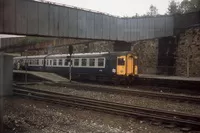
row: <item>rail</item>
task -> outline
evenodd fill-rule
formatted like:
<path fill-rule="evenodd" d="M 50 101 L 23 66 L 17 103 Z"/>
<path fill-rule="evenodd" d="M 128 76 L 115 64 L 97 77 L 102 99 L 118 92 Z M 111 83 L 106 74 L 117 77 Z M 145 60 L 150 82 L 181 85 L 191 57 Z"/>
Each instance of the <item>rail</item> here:
<path fill-rule="evenodd" d="M 101 111 L 109 113 L 118 114 L 127 116 L 131 116 L 148 119 L 149 120 L 155 120 L 170 124 L 172 123 L 178 126 L 183 127 L 188 127 L 188 126 L 194 129 L 199 129 L 200 127 L 200 116 L 196 115 L 191 115 L 179 112 L 171 112 L 169 111 L 152 109 L 139 107 L 137 106 L 133 106 L 122 104 L 115 103 L 106 101 L 102 101 L 93 99 L 85 98 L 71 95 L 67 95 L 65 94 L 46 91 L 36 89 L 26 88 L 28 87 L 15 86 L 14 93 L 15 95 L 28 97 L 31 98 L 38 100 L 42 100 L 50 102 L 52 102 L 64 105 L 72 106 L 76 106 L 94 110 Z"/>
<path fill-rule="evenodd" d="M 124 88 L 109 86 L 96 85 L 84 84 L 69 83 L 53 83 L 55 84 L 49 83 L 44 83 L 47 85 L 54 86 L 69 87 L 73 87 L 75 89 L 82 90 L 84 87 L 84 90 L 97 91 L 112 92 L 131 95 L 136 95 L 148 97 L 159 98 L 163 98 L 169 100 L 175 100 L 184 101 L 195 103 L 200 103 L 200 96 L 195 96 L 183 94 L 179 94 L 160 92 L 147 91 L 141 90 L 136 90 Z"/>

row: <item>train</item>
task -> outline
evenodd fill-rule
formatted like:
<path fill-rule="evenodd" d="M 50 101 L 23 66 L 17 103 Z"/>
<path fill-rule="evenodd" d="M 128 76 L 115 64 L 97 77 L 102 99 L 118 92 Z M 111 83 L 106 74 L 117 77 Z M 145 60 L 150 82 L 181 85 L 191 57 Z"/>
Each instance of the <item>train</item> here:
<path fill-rule="evenodd" d="M 52 72 L 65 77 L 69 77 L 69 73 L 71 72 L 71 76 L 72 80 L 83 79 L 93 80 L 96 81 L 105 82 L 110 81 L 116 84 L 119 83 L 123 82 L 127 82 L 129 83 L 133 80 L 138 76 L 138 69 L 137 60 L 138 58 L 134 53 L 130 52 L 102 52 L 100 53 L 80 53 L 72 54 L 71 56 L 68 54 L 41 55 L 31 56 L 26 56 L 14 57 L 14 69 L 19 69 L 31 71 L 39 71 Z"/>

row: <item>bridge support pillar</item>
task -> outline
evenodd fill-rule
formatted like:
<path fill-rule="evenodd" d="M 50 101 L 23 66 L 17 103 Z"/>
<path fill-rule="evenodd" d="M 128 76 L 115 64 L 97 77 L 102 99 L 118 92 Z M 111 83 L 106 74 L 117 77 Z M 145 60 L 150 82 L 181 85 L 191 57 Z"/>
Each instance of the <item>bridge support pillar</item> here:
<path fill-rule="evenodd" d="M 8 96 L 13 94 L 12 88 L 13 70 L 13 56 L 4 54 L 3 52 L 0 52 L 0 132 L 3 132 L 3 110 L 4 112 L 3 107 L 4 103 L 3 102 L 3 98 L 4 96 Z"/>
<path fill-rule="evenodd" d="M 3 132 L 3 70 L 4 72 L 3 67 L 4 69 L 3 64 L 4 60 L 2 51 L 0 54 L 0 132 Z"/>
<path fill-rule="evenodd" d="M 113 47 L 113 51 L 119 52 L 120 51 L 131 51 L 131 43 L 121 41 L 117 41 L 113 44 L 114 46 Z"/>
<path fill-rule="evenodd" d="M 157 63 L 158 61 L 157 66 L 157 74 L 170 75 L 174 75 L 175 73 L 176 66 L 175 64 L 176 58 L 174 53 L 176 53 L 177 45 L 176 38 L 174 37 L 162 37 L 164 38 L 159 38 L 158 43 L 158 54 Z"/>

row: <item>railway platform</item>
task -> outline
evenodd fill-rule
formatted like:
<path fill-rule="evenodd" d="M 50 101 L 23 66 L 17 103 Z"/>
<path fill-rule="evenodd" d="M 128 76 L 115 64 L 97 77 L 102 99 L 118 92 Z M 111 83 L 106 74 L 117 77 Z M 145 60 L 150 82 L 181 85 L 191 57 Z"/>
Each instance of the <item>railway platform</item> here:
<path fill-rule="evenodd" d="M 64 82 L 68 82 L 69 81 L 68 79 L 58 75 L 54 73 L 46 72 L 30 71 L 26 71 L 28 72 L 21 70 L 13 70 L 14 80 L 16 81 L 20 81 L 20 80 L 24 81 L 25 80 L 25 76 L 27 72 L 27 80 L 30 81 L 30 80 L 35 81 L 35 80 L 38 81 L 38 80 L 41 81 L 48 81 L 56 83 Z"/>
<path fill-rule="evenodd" d="M 155 86 L 159 86 L 175 88 L 184 89 L 188 89 L 192 90 L 196 89 L 200 90 L 200 77 L 187 77 L 173 76 L 157 75 L 140 74 L 138 79 L 137 80 L 136 84 L 144 85 Z"/>
<path fill-rule="evenodd" d="M 165 80 L 169 80 L 184 81 L 193 81 L 200 82 L 200 77 L 187 77 L 173 76 L 168 76 L 160 75 L 146 74 L 139 74 L 139 77 L 145 79 L 156 79 Z"/>

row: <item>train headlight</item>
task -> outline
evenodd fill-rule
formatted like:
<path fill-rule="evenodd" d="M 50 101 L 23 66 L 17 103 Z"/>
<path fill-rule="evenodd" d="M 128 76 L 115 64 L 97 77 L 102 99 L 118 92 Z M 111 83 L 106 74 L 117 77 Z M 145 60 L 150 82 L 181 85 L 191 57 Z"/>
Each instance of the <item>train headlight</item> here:
<path fill-rule="evenodd" d="M 112 71 L 114 73 L 116 73 L 116 69 L 113 68 Z"/>

